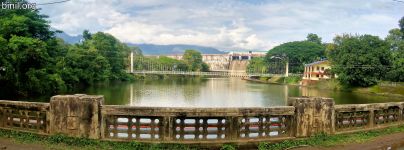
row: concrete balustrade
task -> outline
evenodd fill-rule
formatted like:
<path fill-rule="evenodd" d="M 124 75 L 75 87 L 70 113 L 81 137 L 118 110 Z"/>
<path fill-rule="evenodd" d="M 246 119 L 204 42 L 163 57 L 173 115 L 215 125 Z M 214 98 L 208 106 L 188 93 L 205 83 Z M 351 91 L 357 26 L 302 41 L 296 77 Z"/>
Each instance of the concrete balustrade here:
<path fill-rule="evenodd" d="M 62 133 L 69 136 L 96 139 L 123 141 L 138 141 L 156 143 L 214 144 L 232 143 L 243 144 L 253 144 L 264 141 L 276 141 L 301 137 L 308 137 L 319 133 L 336 134 L 376 129 L 403 124 L 403 117 L 404 102 L 368 104 L 342 105 L 335 105 L 331 98 L 311 97 L 292 97 L 288 99 L 288 106 L 247 108 L 199 108 L 147 107 L 103 105 L 104 96 L 76 95 L 59 95 L 51 98 L 50 103 L 37 103 L 0 100 L 0 128 L 4 129 L 31 132 L 50 135 Z"/>

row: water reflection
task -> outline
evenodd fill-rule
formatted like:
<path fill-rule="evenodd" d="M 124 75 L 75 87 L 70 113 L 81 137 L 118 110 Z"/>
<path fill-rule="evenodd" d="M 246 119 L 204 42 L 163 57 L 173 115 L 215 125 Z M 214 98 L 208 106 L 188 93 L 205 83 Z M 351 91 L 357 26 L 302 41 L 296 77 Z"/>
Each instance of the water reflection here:
<path fill-rule="evenodd" d="M 288 97 L 295 96 L 318 96 L 334 98 L 337 104 L 364 103 L 370 103 L 392 101 L 401 101 L 397 98 L 389 98 L 372 95 L 343 92 L 338 92 L 327 90 L 321 90 L 310 88 L 294 86 L 255 83 L 242 80 L 239 78 L 191 78 L 189 79 L 161 80 L 145 81 L 138 81 L 131 83 L 112 83 L 107 86 L 98 86 L 87 89 L 84 93 L 91 94 L 97 94 L 104 95 L 106 100 L 106 104 L 141 106 L 174 107 L 258 107 L 281 106 L 285 105 Z"/>

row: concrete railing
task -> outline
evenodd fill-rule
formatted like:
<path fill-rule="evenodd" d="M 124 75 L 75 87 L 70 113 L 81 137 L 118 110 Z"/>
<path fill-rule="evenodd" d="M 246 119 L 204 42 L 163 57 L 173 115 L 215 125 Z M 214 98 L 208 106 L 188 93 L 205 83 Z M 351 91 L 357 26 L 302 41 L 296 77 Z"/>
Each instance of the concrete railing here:
<path fill-rule="evenodd" d="M 102 137 L 108 139 L 114 139 L 129 140 L 134 139 L 138 141 L 177 142 L 217 142 L 227 142 L 240 140 L 263 139 L 273 139 L 293 137 L 293 132 L 291 132 L 291 126 L 295 109 L 290 106 L 266 108 L 174 108 L 152 107 L 142 107 L 112 106 L 104 105 L 102 108 L 102 115 L 105 121 Z"/>
<path fill-rule="evenodd" d="M 41 134 L 45 134 L 49 132 L 49 122 L 48 117 L 49 107 L 49 103 L 37 103 L 29 102 L 7 101 L 0 101 L 0 128 L 24 131 L 35 132 Z"/>
<path fill-rule="evenodd" d="M 337 133 L 355 132 L 356 131 L 368 130 L 393 125 L 402 124 L 404 120 L 403 115 L 404 102 L 393 102 L 389 103 L 385 103 L 363 104 L 335 105 L 336 120 L 335 124 Z"/>
<path fill-rule="evenodd" d="M 229 143 L 248 144 L 267 141 L 290 139 L 298 137 L 308 137 L 319 133 L 336 134 L 368 130 L 397 125 L 404 123 L 403 112 L 404 102 L 350 105 L 334 105 L 334 101 L 330 98 L 304 97 L 289 98 L 287 106 L 263 108 L 192 108 L 146 107 L 103 105 L 103 96 L 75 95 L 59 95 L 51 98 L 50 103 L 39 103 L 8 101 L 0 101 L 0 128 L 14 130 L 25 131 L 51 135 L 60 133 L 75 137 L 85 137 L 95 139 L 126 141 L 137 141 L 157 143 L 203 143 L 216 144 Z"/>

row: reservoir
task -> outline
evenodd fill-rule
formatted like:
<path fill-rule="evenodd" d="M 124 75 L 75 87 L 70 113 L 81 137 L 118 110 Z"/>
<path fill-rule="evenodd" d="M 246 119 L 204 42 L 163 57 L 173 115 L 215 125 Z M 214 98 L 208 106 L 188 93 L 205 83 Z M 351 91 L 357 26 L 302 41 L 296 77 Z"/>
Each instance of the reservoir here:
<path fill-rule="evenodd" d="M 239 78 L 177 78 L 179 79 L 161 80 L 152 80 L 128 82 L 122 82 L 112 83 L 105 85 L 101 85 L 93 86 L 76 93 L 82 93 L 96 95 L 104 95 L 105 99 L 105 104 L 112 105 L 146 106 L 155 107 L 259 107 L 282 106 L 286 105 L 286 101 L 288 97 L 306 96 L 312 96 L 329 97 L 334 98 L 336 104 L 347 104 L 376 103 L 400 101 L 403 98 L 396 98 L 379 96 L 372 94 L 345 92 L 304 87 L 289 85 L 268 84 L 258 83 L 243 80 Z"/>

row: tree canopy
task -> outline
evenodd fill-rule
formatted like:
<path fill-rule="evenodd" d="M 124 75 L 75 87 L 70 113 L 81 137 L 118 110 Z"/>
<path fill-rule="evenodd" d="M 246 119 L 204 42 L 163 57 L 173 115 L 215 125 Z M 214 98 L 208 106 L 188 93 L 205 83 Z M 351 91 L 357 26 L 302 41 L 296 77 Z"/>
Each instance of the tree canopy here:
<path fill-rule="evenodd" d="M 277 61 L 273 58 L 280 58 L 284 60 L 285 62 L 288 61 L 290 66 L 290 72 L 293 73 L 303 73 L 304 69 L 304 64 L 310 63 L 314 61 L 319 60 L 323 57 L 325 56 L 324 53 L 324 46 L 318 44 L 313 42 L 305 41 L 293 41 L 295 42 L 290 42 L 282 44 L 273 48 L 273 49 L 269 50 L 265 58 L 266 61 L 270 66 L 272 61 Z"/>
<path fill-rule="evenodd" d="M 321 39 L 317 34 L 309 33 L 307 36 L 307 41 L 316 43 L 320 45 L 322 43 Z"/>
<path fill-rule="evenodd" d="M 189 67 L 190 71 L 208 71 L 209 68 L 207 64 L 202 61 L 202 56 L 200 52 L 195 50 L 185 50 L 184 54 L 183 55 L 183 59 L 185 62 Z"/>
<path fill-rule="evenodd" d="M 338 80 L 345 85 L 367 87 L 376 84 L 378 80 L 382 79 L 387 71 L 390 64 L 391 55 L 390 55 L 388 43 L 382 40 L 377 36 L 365 35 L 358 35 L 354 36 L 350 35 L 345 35 L 341 36 L 337 36 L 334 40 L 333 46 L 329 46 L 327 52 L 332 53 L 328 55 L 331 59 L 333 71 L 338 74 Z"/>
<path fill-rule="evenodd" d="M 399 26 L 400 30 L 402 33 L 402 39 L 404 39 L 404 15 L 399 21 Z"/>
<path fill-rule="evenodd" d="M 0 45 L 0 84 L 0 98 L 5 98 L 16 95 L 23 96 L 51 94 L 73 89 L 76 86 L 82 84 L 91 84 L 98 81 L 117 80 L 125 80 L 129 78 L 125 71 L 127 64 L 128 53 L 136 48 L 130 48 L 109 34 L 99 32 L 91 36 L 88 30 L 83 32 L 87 34 L 85 39 L 82 43 L 74 45 L 67 44 L 54 36 L 55 31 L 50 30 L 49 22 L 45 20 L 48 16 L 40 15 L 38 10 L 1 10 L 0 15 Z"/>
<path fill-rule="evenodd" d="M 404 81 L 404 39 L 403 37 L 404 33 L 400 31 L 401 30 L 396 28 L 389 31 L 389 35 L 385 39 L 389 44 L 393 59 L 392 60 L 392 65 L 390 70 L 387 74 L 386 79 L 391 81 L 400 82 Z"/>

